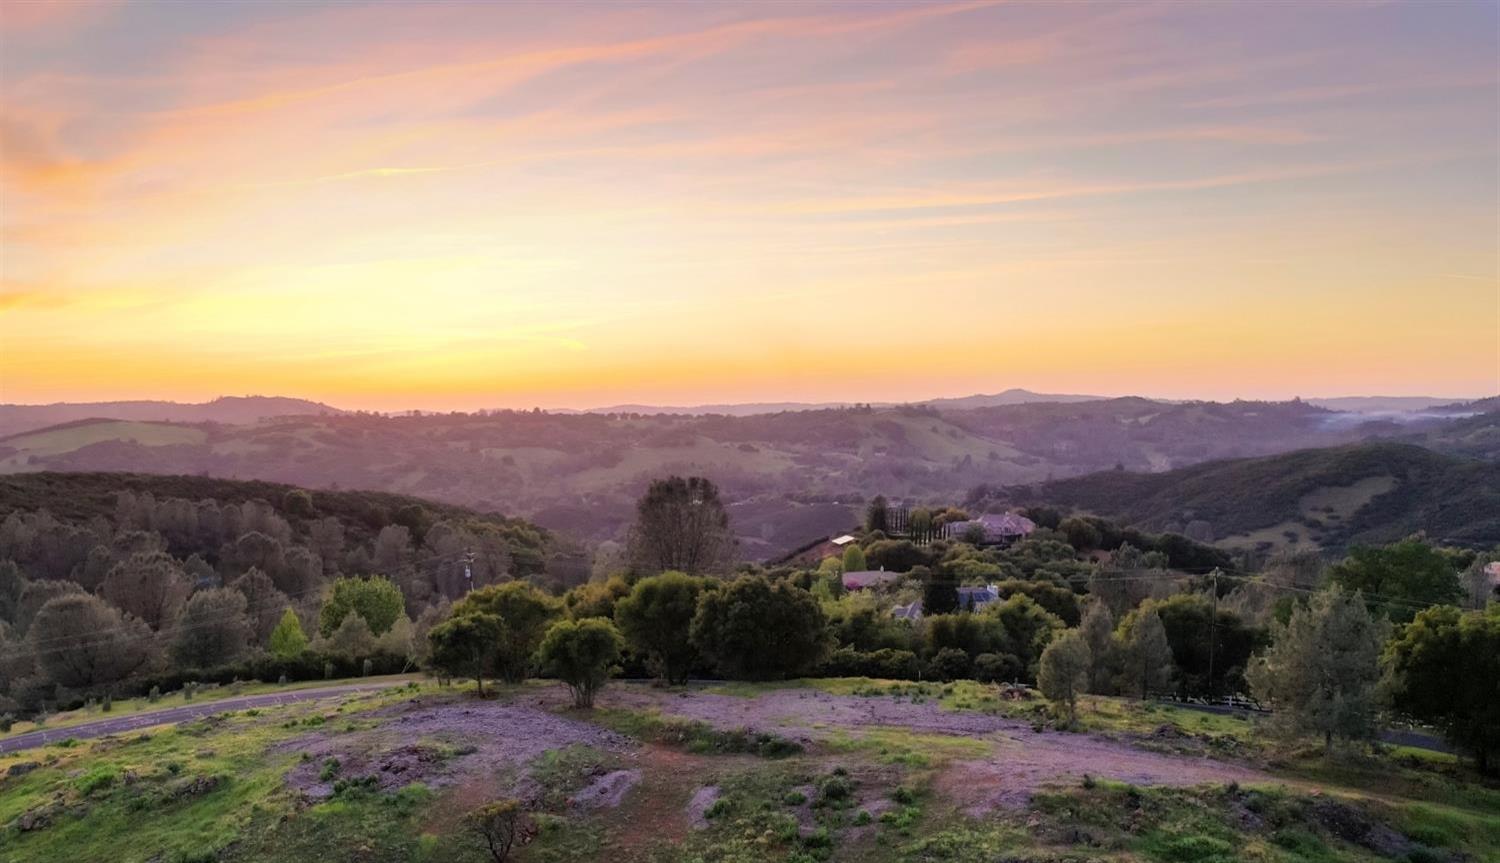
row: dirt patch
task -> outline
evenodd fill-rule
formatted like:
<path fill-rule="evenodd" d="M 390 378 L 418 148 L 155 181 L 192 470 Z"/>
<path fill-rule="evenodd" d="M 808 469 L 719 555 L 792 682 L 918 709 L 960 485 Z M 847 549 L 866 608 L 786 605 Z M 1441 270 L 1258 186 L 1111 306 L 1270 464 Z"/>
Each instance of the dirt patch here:
<path fill-rule="evenodd" d="M 752 698 L 703 692 L 665 692 L 637 686 L 615 686 L 601 695 L 600 706 L 630 709 L 656 709 L 665 714 L 706 723 L 722 730 L 748 729 L 753 732 L 797 736 L 806 741 L 826 737 L 836 731 L 853 727 L 894 726 L 919 732 L 974 736 L 1025 726 L 1021 722 L 987 714 L 946 710 L 931 700 L 917 702 L 897 697 L 869 697 L 836 695 L 810 688 L 791 688 L 766 692 Z"/>
<path fill-rule="evenodd" d="M 1017 808 L 1025 806 L 1034 792 L 1046 786 L 1081 781 L 1084 775 L 1144 786 L 1186 786 L 1215 783 L 1271 781 L 1271 776 L 1251 768 L 1206 758 L 1195 758 L 1147 751 L 1102 738 L 1076 734 L 1038 733 L 1028 729 L 1008 732 L 993 756 L 951 764 L 937 779 L 938 789 L 974 817 L 980 817 L 998 808 Z"/>
<path fill-rule="evenodd" d="M 607 751 L 623 752 L 635 747 L 628 738 L 590 723 L 567 718 L 527 704 L 468 701 L 415 701 L 375 714 L 387 720 L 375 729 L 338 734 L 323 731 L 280 745 L 277 750 L 302 752 L 303 760 L 288 773 L 287 783 L 313 801 L 331 797 L 339 781 L 357 781 L 385 791 L 419 781 L 434 788 L 463 784 L 475 797 L 526 796 L 536 789 L 525 774 L 526 765 L 546 751 L 580 744 Z"/>
<path fill-rule="evenodd" d="M 1393 859 L 1405 858 L 1416 846 L 1409 838 L 1357 808 L 1332 800 L 1321 800 L 1312 807 L 1312 817 L 1333 835 L 1341 839 L 1366 848 L 1386 858 Z"/>
<path fill-rule="evenodd" d="M 642 780 L 642 772 L 638 769 L 613 771 L 600 776 L 584 788 L 574 794 L 570 802 L 573 807 L 584 811 L 605 808 L 615 808 L 619 806 L 625 794 Z"/>
<path fill-rule="evenodd" d="M 686 808 L 690 824 L 695 831 L 705 829 L 710 825 L 705 813 L 720 799 L 721 789 L 717 786 L 711 785 L 699 788 L 695 791 Z"/>

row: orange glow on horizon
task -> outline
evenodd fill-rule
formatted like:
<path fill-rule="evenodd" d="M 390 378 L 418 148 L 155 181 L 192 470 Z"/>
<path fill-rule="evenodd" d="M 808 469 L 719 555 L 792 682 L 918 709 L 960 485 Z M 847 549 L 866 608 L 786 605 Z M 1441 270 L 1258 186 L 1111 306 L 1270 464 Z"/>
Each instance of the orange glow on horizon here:
<path fill-rule="evenodd" d="M 8 4 L 0 14 L 0 401 L 24 403 L 265 393 L 381 410 L 753 401 L 893 401 L 1006 389 L 1213 398 L 1364 394 L 1474 397 L 1500 392 L 1500 203 L 1495 6 L 1321 5 L 1300 10 L 1097 4 L 807 4 L 684 7 L 222 4 L 190 11 L 112 3 Z"/>

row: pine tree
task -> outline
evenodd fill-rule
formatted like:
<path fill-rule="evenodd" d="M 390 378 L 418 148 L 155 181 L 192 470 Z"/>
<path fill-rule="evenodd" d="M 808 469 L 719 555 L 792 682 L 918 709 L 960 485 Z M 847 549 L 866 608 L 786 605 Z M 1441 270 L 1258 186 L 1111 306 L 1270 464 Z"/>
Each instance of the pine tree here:
<path fill-rule="evenodd" d="M 1376 687 L 1380 677 L 1379 658 L 1391 628 L 1383 619 L 1372 618 L 1359 592 L 1348 594 L 1336 589 L 1316 594 L 1305 608 L 1294 609 L 1288 623 L 1274 626 L 1272 645 L 1247 674 L 1254 696 L 1276 707 L 1279 723 L 1292 733 L 1320 733 L 1329 749 L 1335 737 L 1351 740 L 1370 740 L 1375 734 Z"/>
<path fill-rule="evenodd" d="M 1122 689 L 1133 693 L 1139 698 L 1145 698 L 1153 691 L 1164 689 L 1170 684 L 1175 672 L 1175 662 L 1164 624 L 1154 609 L 1128 622 L 1129 628 L 1121 638 L 1124 670 L 1122 677 Z"/>
<path fill-rule="evenodd" d="M 1107 606 L 1101 602 L 1092 602 L 1078 627 L 1091 652 L 1088 691 L 1095 694 L 1106 694 L 1113 677 L 1113 666 L 1117 659 L 1113 638 L 1114 620 Z"/>

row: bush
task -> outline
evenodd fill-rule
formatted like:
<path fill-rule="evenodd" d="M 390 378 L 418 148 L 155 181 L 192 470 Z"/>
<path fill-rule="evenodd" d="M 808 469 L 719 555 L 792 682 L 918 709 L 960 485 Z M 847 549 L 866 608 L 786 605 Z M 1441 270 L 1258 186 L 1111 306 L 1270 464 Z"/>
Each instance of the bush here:
<path fill-rule="evenodd" d="M 917 655 L 911 651 L 886 648 L 865 653 L 849 647 L 842 647 L 833 651 L 818 670 L 819 675 L 833 677 L 866 677 L 897 680 L 919 680 L 921 666 Z"/>
<path fill-rule="evenodd" d="M 942 681 L 949 681 L 967 677 L 969 673 L 970 663 L 969 655 L 961 649 L 946 647 L 937 651 L 929 662 L 928 670 L 931 676 Z"/>
<path fill-rule="evenodd" d="M 12 714 L 6 713 L 0 716 L 0 733 L 8 733 L 12 730 L 14 722 L 14 718 Z"/>
<path fill-rule="evenodd" d="M 148 692 L 148 703 L 158 703 L 161 698 L 161 689 L 159 685 L 153 685 Z"/>
<path fill-rule="evenodd" d="M 527 844 L 536 833 L 536 827 L 516 799 L 503 799 L 488 804 L 470 813 L 467 819 L 471 830 L 483 841 L 494 863 L 504 863 L 508 858 L 514 846 Z"/>
<path fill-rule="evenodd" d="M 556 623 L 547 631 L 538 651 L 540 661 L 545 669 L 567 684 L 573 695 L 576 708 L 591 708 L 596 694 L 607 682 L 611 668 L 620 658 L 623 640 L 612 623 L 600 618 L 590 618 L 577 621 L 563 620 Z"/>

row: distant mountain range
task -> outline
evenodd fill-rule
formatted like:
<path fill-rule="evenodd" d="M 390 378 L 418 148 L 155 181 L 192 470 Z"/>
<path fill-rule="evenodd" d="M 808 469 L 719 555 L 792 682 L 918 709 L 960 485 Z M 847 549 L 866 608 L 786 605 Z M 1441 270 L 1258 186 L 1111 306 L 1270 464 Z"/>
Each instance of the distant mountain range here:
<path fill-rule="evenodd" d="M 846 408 L 865 403 L 844 402 L 773 402 L 769 403 L 731 403 L 688 406 L 667 406 L 636 404 L 625 404 L 590 409 L 576 412 L 602 414 L 633 413 L 647 415 L 704 415 L 749 416 L 787 412 Z M 996 394 L 978 394 L 964 397 L 938 398 L 915 402 L 883 402 L 869 403 L 873 407 L 891 407 L 903 404 L 915 404 L 928 405 L 942 409 L 963 409 L 1044 402 L 1063 403 L 1102 400 L 1108 397 L 1088 395 L 1038 393 L 1018 388 L 1012 388 Z"/>
<path fill-rule="evenodd" d="M 198 404 L 156 400 L 146 400 L 82 403 L 57 403 L 42 405 L 0 405 L 0 437 L 86 419 L 108 419 L 155 422 L 246 424 L 280 416 L 339 414 L 344 412 L 323 403 L 294 398 L 260 396 L 226 397 Z"/>

